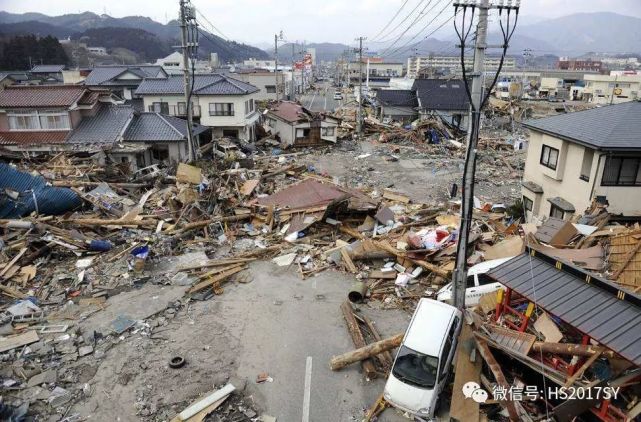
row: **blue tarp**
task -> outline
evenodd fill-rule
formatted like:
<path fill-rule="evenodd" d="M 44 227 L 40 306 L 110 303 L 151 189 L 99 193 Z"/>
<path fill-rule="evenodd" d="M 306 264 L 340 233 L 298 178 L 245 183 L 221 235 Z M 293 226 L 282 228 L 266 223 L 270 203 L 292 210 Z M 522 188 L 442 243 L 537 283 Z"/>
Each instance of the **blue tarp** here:
<path fill-rule="evenodd" d="M 40 176 L 34 176 L 17 170 L 5 163 L 0 162 L 0 218 L 19 218 L 30 214 L 35 211 L 39 214 L 52 215 L 58 215 L 79 207 L 82 203 L 80 197 L 70 189 L 47 186 L 45 179 Z"/>

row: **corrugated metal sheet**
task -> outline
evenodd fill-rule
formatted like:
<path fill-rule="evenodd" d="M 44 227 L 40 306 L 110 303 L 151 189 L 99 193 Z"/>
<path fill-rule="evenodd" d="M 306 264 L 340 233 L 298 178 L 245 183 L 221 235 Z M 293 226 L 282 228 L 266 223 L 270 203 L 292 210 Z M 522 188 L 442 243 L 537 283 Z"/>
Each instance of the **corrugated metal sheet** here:
<path fill-rule="evenodd" d="M 567 263 L 529 249 L 524 253 L 497 267 L 487 274 L 492 278 L 532 301 L 536 301 L 539 306 L 637 365 L 641 365 L 641 297 L 621 289 L 613 283 L 584 271 Z"/>
<path fill-rule="evenodd" d="M 47 186 L 44 178 L 16 170 L 7 164 L 0 162 L 0 218 L 17 218 L 28 215 L 36 210 L 39 214 L 58 215 L 78 207 L 83 203 L 78 195 L 70 189 Z M 17 192 L 17 198 L 9 195 Z"/>

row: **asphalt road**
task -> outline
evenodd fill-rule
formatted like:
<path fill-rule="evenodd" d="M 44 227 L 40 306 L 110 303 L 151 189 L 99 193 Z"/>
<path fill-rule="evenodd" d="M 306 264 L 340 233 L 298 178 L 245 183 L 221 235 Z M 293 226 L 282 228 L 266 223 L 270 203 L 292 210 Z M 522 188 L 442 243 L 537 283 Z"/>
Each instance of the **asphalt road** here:
<path fill-rule="evenodd" d="M 332 87 L 329 82 L 325 82 L 315 91 L 311 91 L 306 94 L 301 96 L 299 99 L 302 105 L 313 112 L 332 112 L 338 107 L 342 106 L 344 101 L 342 100 L 334 100 L 335 87 Z"/>

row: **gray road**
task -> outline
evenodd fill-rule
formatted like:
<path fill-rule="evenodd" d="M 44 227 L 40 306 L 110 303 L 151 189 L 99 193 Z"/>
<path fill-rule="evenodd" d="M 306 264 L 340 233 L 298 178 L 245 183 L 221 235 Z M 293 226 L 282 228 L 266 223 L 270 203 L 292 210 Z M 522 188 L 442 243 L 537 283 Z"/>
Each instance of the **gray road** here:
<path fill-rule="evenodd" d="M 311 91 L 299 98 L 299 99 L 303 106 L 314 112 L 319 112 L 323 111 L 330 112 L 343 104 L 343 100 L 334 100 L 333 96 L 334 96 L 335 89 L 330 83 L 326 82 L 319 86 L 318 91 Z"/>

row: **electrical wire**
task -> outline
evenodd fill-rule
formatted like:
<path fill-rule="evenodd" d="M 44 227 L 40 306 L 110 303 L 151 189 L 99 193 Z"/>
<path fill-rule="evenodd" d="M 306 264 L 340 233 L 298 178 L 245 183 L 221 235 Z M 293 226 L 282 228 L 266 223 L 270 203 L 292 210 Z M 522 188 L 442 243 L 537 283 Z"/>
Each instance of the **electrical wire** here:
<path fill-rule="evenodd" d="M 406 15 L 404 19 L 399 22 L 393 29 L 383 36 L 383 38 L 389 37 L 392 34 L 399 28 L 400 28 L 403 23 L 409 19 L 409 17 L 413 15 L 414 13 L 421 5 L 425 0 L 420 0 L 418 4 Z M 391 39 L 389 40 L 380 40 L 379 38 L 379 42 L 383 43 L 391 41 Z"/>
<path fill-rule="evenodd" d="M 426 35 L 420 40 L 413 44 L 408 47 L 407 46 L 412 40 L 416 38 L 416 36 L 420 34 L 420 32 L 417 34 L 409 41 L 402 46 L 397 48 L 396 50 L 388 54 L 390 56 L 398 54 L 403 54 L 409 51 L 417 45 L 426 40 L 434 34 L 452 20 L 455 19 L 455 15 L 442 22 L 437 28 L 436 28 Z M 431 24 L 445 9 L 445 8 L 430 22 Z M 426 29 L 429 24 L 422 29 L 422 30 Z M 450 5 L 448 4 L 446 7 Z"/>
<path fill-rule="evenodd" d="M 216 32 L 224 39 L 227 41 L 230 41 L 229 37 L 228 37 L 213 24 L 200 10 L 201 9 L 197 8 L 196 9 L 197 14 L 201 16 L 209 25 Z M 201 23 L 200 24 L 201 26 L 205 26 Z"/>
<path fill-rule="evenodd" d="M 405 7 L 409 0 L 404 0 L 403 4 L 401 6 L 394 15 L 388 22 L 375 36 L 371 37 L 372 40 L 375 39 L 385 31 L 398 16 L 403 9 Z"/>
<path fill-rule="evenodd" d="M 429 0 L 427 4 L 423 8 L 419 14 L 401 34 L 395 39 L 393 43 L 386 48 L 382 54 L 382 55 L 386 55 L 401 39 L 408 31 L 422 19 L 426 16 L 438 5 L 441 0 L 433 5 L 426 13 L 425 9 L 431 4 L 432 0 Z M 428 26 L 426 26 L 422 29 L 424 29 Z M 434 18 L 431 22 L 429 23 L 433 22 Z"/>

